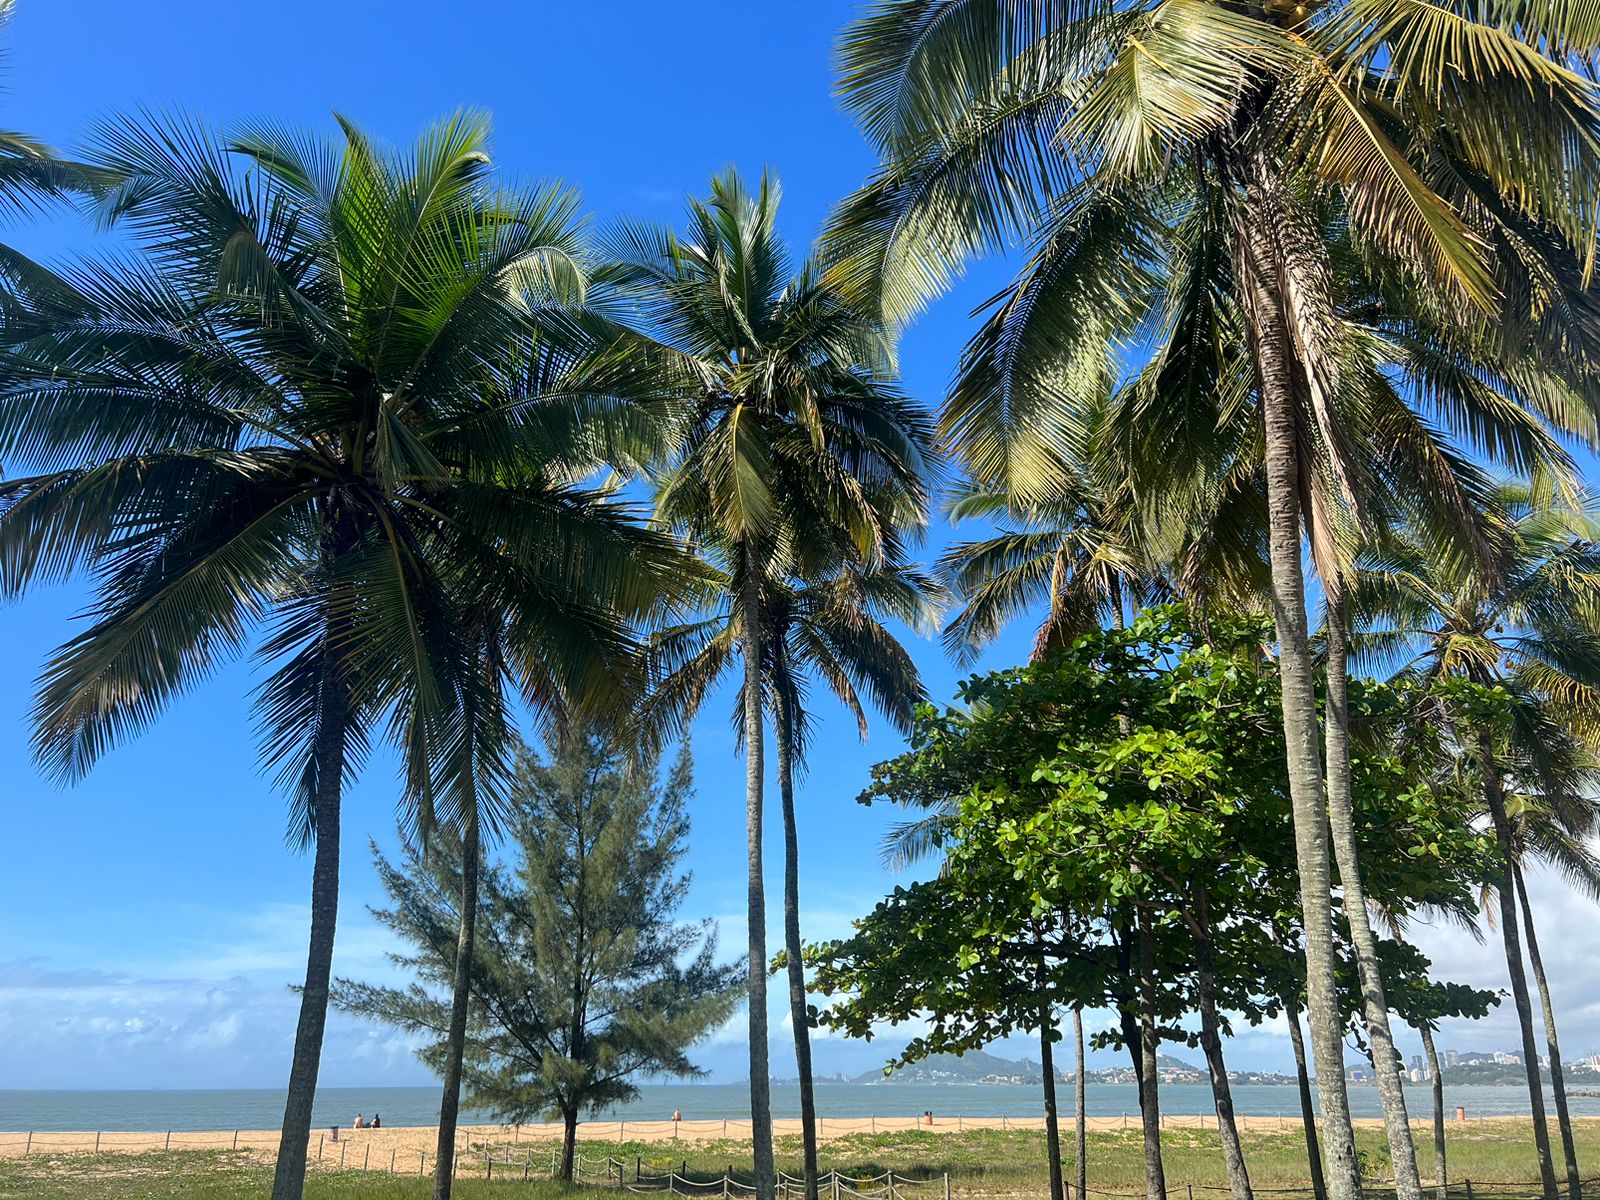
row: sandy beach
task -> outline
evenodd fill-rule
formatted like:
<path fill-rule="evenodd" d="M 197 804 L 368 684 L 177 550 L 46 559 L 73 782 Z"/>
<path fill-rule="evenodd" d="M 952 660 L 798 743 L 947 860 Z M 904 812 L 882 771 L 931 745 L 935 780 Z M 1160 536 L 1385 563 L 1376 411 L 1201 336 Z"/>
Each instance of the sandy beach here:
<path fill-rule="evenodd" d="M 278 1130 L 238 1130 L 198 1131 L 0 1133 L 0 1158 L 27 1155 L 119 1154 L 187 1150 L 246 1150 L 271 1153 L 277 1149 Z M 311 1159 L 332 1166 L 372 1170 L 417 1171 L 423 1155 L 432 1158 L 437 1138 L 436 1126 L 411 1126 L 361 1130 L 320 1128 L 312 1131 Z M 729 1139 L 748 1140 L 752 1131 L 749 1120 L 615 1121 L 584 1122 L 579 1128 L 579 1140 L 586 1142 L 704 1143 Z M 819 1136 L 826 1140 L 882 1132 L 956 1133 L 978 1129 L 1043 1130 L 1044 1117 L 935 1117 L 931 1119 L 907 1117 L 819 1118 Z M 492 1152 L 498 1158 L 507 1150 L 510 1162 L 539 1161 L 561 1137 L 561 1125 L 553 1124 L 463 1126 L 458 1132 L 458 1148 L 467 1155 Z M 1237 1123 L 1247 1132 L 1294 1129 L 1295 1118 L 1272 1116 L 1240 1116 Z M 1163 1129 L 1215 1129 L 1215 1116 L 1165 1116 Z M 1089 1117 L 1088 1128 L 1096 1131 L 1138 1129 L 1138 1117 Z M 795 1119 L 774 1120 L 775 1137 L 799 1136 L 801 1123 Z M 1357 1126 L 1381 1127 L 1380 1119 L 1357 1119 Z M 1062 1122 L 1070 1127 L 1070 1114 Z"/>

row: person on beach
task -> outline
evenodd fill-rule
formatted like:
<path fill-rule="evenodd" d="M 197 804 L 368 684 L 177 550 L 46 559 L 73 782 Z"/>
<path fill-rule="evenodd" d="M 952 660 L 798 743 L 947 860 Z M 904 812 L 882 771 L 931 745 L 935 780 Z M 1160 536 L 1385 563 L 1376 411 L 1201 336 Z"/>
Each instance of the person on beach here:
<path fill-rule="evenodd" d="M 366 1128 L 366 1123 L 363 1115 L 358 1113 L 355 1118 L 353 1124 L 353 1128 L 359 1130 Z"/>
<path fill-rule="evenodd" d="M 376 1130 L 381 1127 L 381 1116 L 376 1111 L 370 1125 L 371 1129 Z"/>

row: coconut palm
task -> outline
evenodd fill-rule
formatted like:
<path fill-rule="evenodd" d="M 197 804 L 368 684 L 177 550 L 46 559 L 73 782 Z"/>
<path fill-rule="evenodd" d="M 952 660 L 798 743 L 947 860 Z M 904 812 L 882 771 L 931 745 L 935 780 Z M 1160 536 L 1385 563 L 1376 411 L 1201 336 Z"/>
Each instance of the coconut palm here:
<path fill-rule="evenodd" d="M 631 424 L 613 397 L 576 386 L 542 404 L 529 363 L 577 363 L 587 355 L 573 313 L 583 282 L 576 196 L 558 185 L 516 189 L 494 183 L 484 116 L 465 111 L 432 126 L 407 150 L 385 151 L 346 121 L 336 142 L 270 126 L 243 130 L 230 140 L 192 121 L 113 121 L 99 132 L 92 162 L 123 181 L 110 202 L 135 250 L 39 277 L 1 329 L 7 362 L 0 399 L 0 452 L 32 473 L 4 484 L 0 510 L 0 587 L 6 593 L 84 567 L 97 589 L 87 628 L 58 651 L 43 672 L 34 711 L 36 756 L 53 776 L 73 780 L 227 660 L 254 648 L 268 673 L 255 697 L 265 760 L 291 797 L 291 842 L 314 845 L 310 941 L 273 1195 L 292 1200 L 302 1193 L 337 914 L 343 789 L 381 738 L 400 748 L 405 806 L 415 827 L 460 826 L 511 718 L 483 669 L 482 642 L 463 617 L 486 608 L 501 617 L 508 672 L 532 701 L 552 693 L 601 701 L 636 665 L 618 621 L 647 608 L 679 559 L 668 541 L 638 527 L 611 497 L 572 484 L 571 468 Z"/>
<path fill-rule="evenodd" d="M 853 716 L 863 741 L 868 735 L 867 701 L 884 714 L 899 731 L 909 730 L 913 709 L 927 697 L 912 659 L 883 622 L 888 618 L 922 630 L 932 626 L 944 593 L 938 584 L 914 568 L 891 564 L 868 572 L 846 562 L 824 578 L 771 580 L 765 590 L 761 626 L 764 630 L 763 703 L 771 713 L 784 834 L 784 953 L 800 1086 L 806 1186 L 815 1197 L 817 1148 L 803 954 L 799 920 L 797 821 L 794 800 L 795 779 L 804 772 L 812 725 L 808 703 L 809 681 L 819 680 Z M 740 624 L 725 587 L 714 610 L 658 631 L 651 640 L 652 657 L 659 680 L 644 711 L 648 723 L 657 727 L 677 727 L 692 719 L 712 689 L 733 667 Z M 741 685 L 735 713 L 744 711 Z"/>
<path fill-rule="evenodd" d="M 1212 380 L 1226 384 L 1210 403 L 1244 412 L 1267 502 L 1272 595 L 1284 687 L 1284 719 L 1307 932 L 1308 1005 L 1335 1200 L 1354 1200 L 1359 1188 L 1344 1086 L 1335 969 L 1326 802 L 1343 802 L 1324 788 L 1300 545 L 1307 531 L 1326 585 L 1345 516 L 1360 528 L 1363 498 L 1350 452 L 1357 435 L 1338 418 L 1348 370 L 1361 367 L 1366 346 L 1338 316 L 1337 267 L 1325 237 L 1330 205 L 1384 295 L 1401 289 L 1513 408 L 1519 430 L 1528 418 L 1593 431 L 1594 301 L 1585 291 L 1598 214 L 1589 199 L 1600 176 L 1595 92 L 1581 68 L 1600 46 L 1600 22 L 1567 9 L 1446 11 L 1411 0 L 1334 0 L 1318 5 L 1269 4 L 1248 12 L 1206 0 L 972 3 L 961 0 L 879 0 L 842 40 L 842 92 L 885 163 L 873 180 L 846 203 L 831 228 L 835 277 L 849 293 L 877 301 L 891 324 L 907 320 L 977 252 L 1026 240 L 1034 255 L 975 339 L 945 410 L 943 428 L 974 477 L 1030 506 L 1054 496 L 1090 432 L 1082 407 L 1116 367 L 1104 344 L 1144 350 L 1175 387 L 1149 390 L 1140 415 L 1173 444 L 1168 461 L 1226 475 L 1211 456 L 1219 426 L 1198 420 Z M 1402 1197 L 1420 1193 L 1402 1095 L 1385 1084 L 1386 1114 Z M 1546 365 L 1571 386 L 1545 393 L 1527 386 L 1526 363 Z M 1148 325 L 1152 274 L 1169 299 Z M 1365 964 L 1362 977 L 1373 1018 L 1376 977 Z M 1346 742 L 1336 727 L 1329 751 L 1342 758 Z M 1342 763 L 1332 763 L 1332 791 L 1342 790 Z M 1512 145 L 1546 147 L 1537 160 Z"/>
<path fill-rule="evenodd" d="M 1499 923 L 1519 1025 L 1530 1095 L 1542 1113 L 1542 1087 L 1519 933 L 1518 884 L 1523 858 L 1536 853 L 1593 890 L 1592 864 L 1580 840 L 1595 828 L 1594 806 L 1586 796 L 1600 724 L 1600 532 L 1588 512 L 1543 503 L 1538 493 L 1515 485 L 1502 490 L 1494 510 L 1499 527 L 1493 573 L 1438 550 L 1424 538 L 1397 533 L 1364 563 L 1351 602 L 1360 619 L 1356 648 L 1364 657 L 1422 677 L 1456 677 L 1505 688 L 1511 700 L 1511 725 L 1500 745 L 1489 727 L 1462 730 L 1463 753 L 1475 770 L 1487 817 L 1506 858 L 1505 875 L 1498 890 Z M 1557 1114 L 1569 1191 L 1576 1197 L 1580 1186 L 1548 988 L 1541 987 Z M 1542 1158 L 1549 1159 L 1548 1134 L 1541 1120 L 1534 1130 Z M 1531 935 L 1532 913 L 1521 914 Z"/>
<path fill-rule="evenodd" d="M 685 233 L 622 223 L 607 241 L 613 277 L 633 302 L 632 324 L 669 358 L 668 367 L 693 407 L 683 447 L 657 473 L 656 517 L 716 560 L 724 575 L 723 600 L 732 623 L 727 650 L 742 659 L 742 732 L 747 768 L 747 824 L 750 1077 L 756 1183 L 760 1200 L 770 1200 L 775 1185 L 770 1117 L 762 835 L 765 760 L 764 679 L 775 640 L 765 621 L 774 598 L 794 579 L 821 579 L 846 562 L 866 574 L 898 561 L 902 538 L 926 522 L 925 468 L 932 440 L 922 413 L 887 381 L 890 348 L 882 327 L 850 307 L 808 265 L 795 273 L 775 225 L 779 191 L 768 174 L 752 192 L 731 171 L 713 180 L 710 199 L 691 201 Z"/>

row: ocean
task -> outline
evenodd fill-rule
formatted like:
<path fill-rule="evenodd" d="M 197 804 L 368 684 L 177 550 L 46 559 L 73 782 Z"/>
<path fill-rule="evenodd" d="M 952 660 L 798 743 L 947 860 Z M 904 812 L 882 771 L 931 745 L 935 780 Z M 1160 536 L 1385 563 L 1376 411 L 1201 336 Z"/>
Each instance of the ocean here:
<path fill-rule="evenodd" d="M 270 1089 L 242 1090 L 0 1091 L 0 1131 L 175 1131 L 276 1128 L 282 1120 L 283 1093 Z M 1043 1104 L 1038 1086 L 985 1084 L 863 1084 L 819 1083 L 816 1087 L 818 1111 L 822 1117 L 909 1117 L 930 1110 L 941 1116 L 1041 1116 Z M 642 1086 L 638 1099 L 597 1114 L 595 1120 L 668 1120 L 676 1109 L 687 1120 L 748 1117 L 748 1089 L 746 1084 L 666 1084 Z M 316 1097 L 313 1126 L 348 1125 L 356 1114 L 380 1114 L 388 1126 L 436 1124 L 439 1092 L 431 1087 L 383 1088 L 322 1088 Z M 1527 1091 L 1514 1087 L 1463 1086 L 1444 1089 L 1448 1113 L 1462 1105 L 1470 1117 L 1528 1115 Z M 1238 1085 L 1232 1090 L 1236 1110 L 1242 1115 L 1296 1117 L 1300 1108 L 1293 1086 Z M 1088 1087 L 1086 1106 L 1091 1116 L 1137 1115 L 1135 1086 L 1105 1084 Z M 1212 1113 L 1210 1089 L 1203 1085 L 1171 1085 L 1162 1087 L 1162 1111 L 1173 1116 Z M 774 1117 L 799 1117 L 799 1093 L 794 1085 L 773 1085 L 772 1106 Z M 1381 1116 L 1376 1088 L 1360 1085 L 1349 1090 L 1353 1116 Z M 1413 1118 L 1431 1113 L 1430 1092 L 1414 1085 L 1407 1090 Z M 1600 1115 L 1600 1095 L 1570 1097 L 1574 1115 Z M 490 1123 L 491 1114 L 465 1109 L 464 1123 Z M 1060 1088 L 1064 1114 L 1070 1113 L 1072 1088 Z"/>

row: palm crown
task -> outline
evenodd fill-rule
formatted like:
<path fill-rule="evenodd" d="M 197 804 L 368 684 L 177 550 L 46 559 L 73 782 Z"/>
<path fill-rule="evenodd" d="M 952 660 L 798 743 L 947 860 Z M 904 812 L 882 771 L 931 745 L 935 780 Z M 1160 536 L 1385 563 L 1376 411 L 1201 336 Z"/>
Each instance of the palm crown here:
<path fill-rule="evenodd" d="M 117 122 L 101 132 L 97 164 L 121 181 L 107 209 L 132 232 L 138 252 L 31 278 L 25 308 L 6 323 L 6 383 L 0 391 L 0 453 L 31 471 L 0 491 L 0 590 L 87 565 L 97 590 L 92 623 L 49 662 L 35 708 L 37 750 L 49 769 L 74 777 L 222 661 L 256 643 L 270 671 L 256 698 L 267 758 L 294 793 L 294 836 L 315 842 L 311 945 L 274 1196 L 300 1195 L 326 1003 L 337 903 L 340 792 L 377 737 L 402 748 L 409 810 L 419 827 L 465 822 L 474 840 L 480 804 L 492 803 L 508 751 L 509 697 L 520 694 L 539 710 L 615 702 L 636 676 L 637 656 L 625 625 L 664 595 L 682 557 L 666 538 L 641 528 L 607 491 L 582 484 L 604 462 L 628 466 L 656 453 L 661 413 L 619 397 L 606 324 L 583 310 L 586 269 L 575 195 L 561 186 L 504 187 L 491 178 L 485 118 L 465 112 L 432 128 L 408 151 L 383 151 L 350 124 L 332 145 L 273 127 L 247 130 L 230 143 L 194 124 Z"/>

